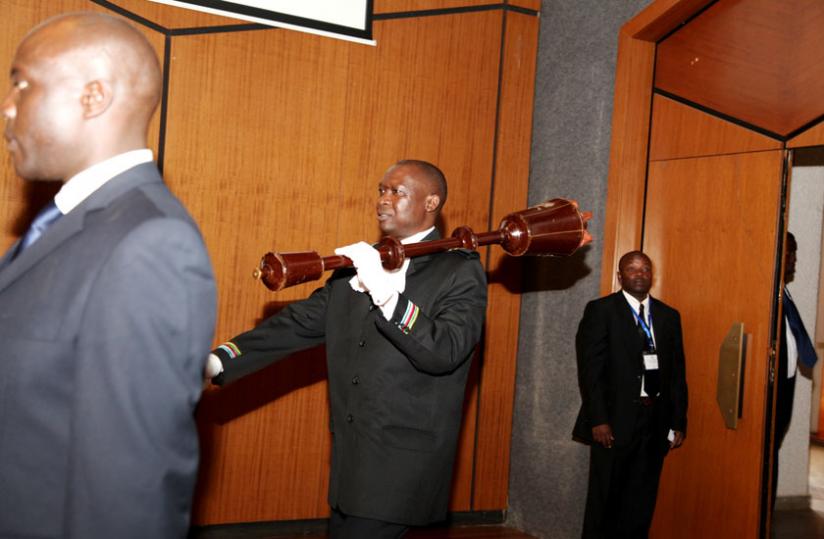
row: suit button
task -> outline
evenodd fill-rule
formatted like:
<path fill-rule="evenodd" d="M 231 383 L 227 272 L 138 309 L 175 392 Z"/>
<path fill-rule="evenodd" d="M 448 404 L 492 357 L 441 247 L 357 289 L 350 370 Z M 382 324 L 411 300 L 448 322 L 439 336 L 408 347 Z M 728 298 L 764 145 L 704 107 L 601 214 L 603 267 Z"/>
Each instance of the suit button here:
<path fill-rule="evenodd" d="M 353 377 L 351 382 L 352 382 L 353 385 L 355 385 L 359 384 L 359 375 L 358 377 L 357 375 Z"/>
<path fill-rule="evenodd" d="M 348 423 L 352 423 L 354 419 L 351 413 L 346 416 L 346 420 Z"/>
<path fill-rule="evenodd" d="M 364 347 L 366 343 L 366 341 L 364 340 L 360 340 L 358 344 L 359 347 Z"/>
<path fill-rule="evenodd" d="M 369 311 L 372 311 L 377 307 L 373 304 L 371 304 L 369 307 Z"/>

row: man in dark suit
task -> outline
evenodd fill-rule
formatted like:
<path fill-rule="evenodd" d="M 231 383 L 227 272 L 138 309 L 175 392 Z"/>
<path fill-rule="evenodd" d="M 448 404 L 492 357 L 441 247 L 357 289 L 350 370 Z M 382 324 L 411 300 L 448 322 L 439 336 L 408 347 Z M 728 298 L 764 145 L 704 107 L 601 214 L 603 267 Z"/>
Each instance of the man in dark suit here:
<path fill-rule="evenodd" d="M 29 230 L 0 260 L 0 537 L 119 538 L 183 538 L 187 533 L 198 460 L 198 440 L 192 412 L 200 396 L 204 361 L 210 347 L 217 303 L 210 262 L 196 224 L 164 185 L 146 145 L 147 127 L 160 97 L 161 73 L 155 53 L 143 35 L 120 19 L 96 13 L 75 13 L 52 18 L 31 31 L 19 45 L 11 65 L 11 87 L 2 104 L 7 144 L 15 170 L 24 179 L 63 182 L 55 198 L 36 218 Z"/>
<path fill-rule="evenodd" d="M 223 369 L 216 382 L 221 384 L 247 374 L 298 350 L 326 343 L 333 446 L 328 500 L 332 510 L 330 525 L 331 538 L 401 538 L 409 527 L 443 519 L 446 515 L 470 357 L 481 336 L 486 304 L 486 278 L 477 253 L 460 250 L 408 259 L 402 269 L 390 273 L 382 268 L 377 250 L 362 242 L 335 250 L 351 259 L 357 269 L 338 271 L 307 299 L 293 304 L 255 328 L 218 347 L 210 358 L 211 375 Z M 435 224 L 447 196 L 444 174 L 427 162 L 407 160 L 390 167 L 379 184 L 377 218 L 381 231 L 406 243 L 439 238 Z"/>
<path fill-rule="evenodd" d="M 588 303 L 576 335 L 578 374 L 582 405 L 573 433 L 575 438 L 591 445 L 588 492 L 583 532 L 583 538 L 619 537 L 624 538 L 646 538 L 652 518 L 663 461 L 668 449 L 681 446 L 686 434 L 687 390 L 680 316 L 676 310 L 649 296 L 653 274 L 651 260 L 639 250 L 625 254 L 619 261 L 618 279 L 622 287 L 621 291 Z"/>
<path fill-rule="evenodd" d="M 782 296 L 782 310 L 784 323 L 781 329 L 779 345 L 778 368 L 776 375 L 776 404 L 773 455 L 772 505 L 774 509 L 777 490 L 779 466 L 779 452 L 791 422 L 794 400 L 797 367 L 799 363 L 804 367 L 811 369 L 817 361 L 817 354 L 795 304 L 786 286 L 794 280 L 796 266 L 798 245 L 795 236 L 787 231 L 784 268 L 784 288 Z"/>

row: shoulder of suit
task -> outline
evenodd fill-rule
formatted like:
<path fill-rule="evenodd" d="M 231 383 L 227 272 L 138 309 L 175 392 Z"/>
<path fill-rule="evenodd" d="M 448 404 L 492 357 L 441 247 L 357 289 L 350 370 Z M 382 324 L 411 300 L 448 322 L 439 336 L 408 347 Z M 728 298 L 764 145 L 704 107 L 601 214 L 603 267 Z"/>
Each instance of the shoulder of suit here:
<path fill-rule="evenodd" d="M 679 314 L 677 310 L 657 298 L 651 297 L 652 302 L 653 310 L 661 311 L 670 313 L 674 315 L 678 315 Z"/>
<path fill-rule="evenodd" d="M 457 255 L 461 258 L 471 260 L 476 259 L 480 259 L 480 254 L 476 251 L 461 248 L 452 249 L 446 252 L 450 254 Z"/>

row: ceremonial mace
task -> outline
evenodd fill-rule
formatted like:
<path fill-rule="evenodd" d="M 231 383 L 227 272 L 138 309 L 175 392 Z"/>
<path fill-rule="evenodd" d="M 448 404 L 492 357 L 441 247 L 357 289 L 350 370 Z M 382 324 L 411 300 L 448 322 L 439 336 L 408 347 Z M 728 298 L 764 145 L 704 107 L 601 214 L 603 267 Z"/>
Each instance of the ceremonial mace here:
<path fill-rule="evenodd" d="M 514 256 L 531 255 L 568 256 L 593 239 L 587 231 L 587 223 L 591 218 L 591 212 L 579 212 L 577 201 L 555 198 L 526 209 L 508 214 L 502 220 L 497 230 L 477 234 L 465 225 L 453 230 L 452 237 L 404 245 L 397 239 L 388 236 L 381 239 L 376 246 L 385 269 L 390 270 L 401 268 L 405 258 L 447 251 L 458 248 L 473 250 L 488 244 L 500 244 L 507 254 Z M 322 257 L 315 251 L 267 253 L 262 257 L 259 267 L 253 273 L 254 278 L 261 280 L 266 287 L 274 291 L 306 282 L 319 279 L 325 271 L 352 266 L 352 262 L 348 257 L 337 255 Z"/>

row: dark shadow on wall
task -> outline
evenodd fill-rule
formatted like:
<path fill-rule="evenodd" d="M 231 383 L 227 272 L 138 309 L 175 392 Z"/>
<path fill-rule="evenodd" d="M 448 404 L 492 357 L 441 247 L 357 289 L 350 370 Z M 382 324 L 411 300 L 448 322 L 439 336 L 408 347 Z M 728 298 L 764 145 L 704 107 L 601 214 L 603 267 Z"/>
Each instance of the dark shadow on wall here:
<path fill-rule="evenodd" d="M 590 275 L 593 270 L 586 262 L 587 256 L 592 247 L 588 245 L 579 249 L 568 257 L 540 256 L 506 257 L 502 259 L 497 267 L 488 274 L 489 282 L 504 284 L 508 291 L 515 293 L 546 291 L 554 291 L 570 289 L 578 282 Z"/>

